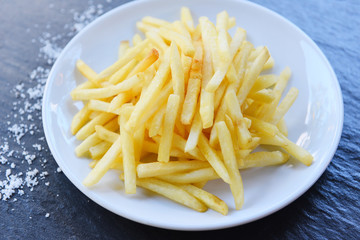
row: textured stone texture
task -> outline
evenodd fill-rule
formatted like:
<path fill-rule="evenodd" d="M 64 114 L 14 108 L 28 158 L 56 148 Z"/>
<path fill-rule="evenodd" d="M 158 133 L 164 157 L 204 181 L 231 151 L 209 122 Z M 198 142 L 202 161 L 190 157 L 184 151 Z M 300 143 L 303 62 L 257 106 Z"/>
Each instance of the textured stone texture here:
<path fill-rule="evenodd" d="M 275 11 L 288 19 L 298 26 L 316 42 L 328 58 L 334 69 L 342 88 L 345 112 L 343 133 L 339 146 L 331 163 L 319 180 L 305 194 L 288 206 L 272 215 L 252 223 L 229 229 L 205 232 L 184 232 L 164 230 L 138 224 L 118 216 L 104 209 L 91 201 L 76 189 L 64 175 L 56 172 L 57 165 L 46 148 L 42 154 L 48 160 L 46 168 L 49 174 L 45 181 L 50 181 L 50 187 L 40 186 L 13 201 L 0 201 L 0 239 L 7 239 L 163 239 L 174 239 L 215 237 L 221 239 L 233 237 L 240 239 L 360 239 L 360 203 L 359 199 L 360 159 L 360 129 L 359 124 L 360 94 L 360 1 L 356 0 L 277 1 L 265 0 L 255 0 L 255 2 Z M 0 134 L 5 137 L 8 133 L 6 121 L 12 120 L 5 117 L 13 115 L 12 101 L 16 100 L 11 90 L 22 81 L 27 88 L 35 83 L 30 81 L 28 75 L 37 65 L 48 66 L 44 60 L 34 61 L 41 45 L 39 42 L 31 43 L 31 39 L 37 39 L 43 32 L 62 33 L 64 24 L 73 24 L 72 16 L 68 10 L 83 11 L 88 5 L 88 1 L 47 1 L 43 0 L 29 1 L 12 0 L 12 1 L 0 0 L 0 99 L 1 111 Z M 105 11 L 123 3 L 115 0 L 103 5 Z M 34 122 L 38 130 L 42 128 L 39 114 L 34 114 Z M 60 47 L 64 46 L 71 38 L 67 37 L 58 41 Z M 26 145 L 33 144 L 31 137 L 25 137 Z M 34 161 L 33 166 L 41 169 L 40 163 Z M 57 8 L 47 8 L 52 2 Z M 22 170 L 26 172 L 26 166 L 18 165 Z M 36 137 L 40 137 L 44 134 L 40 130 Z M 46 28 L 48 22 L 52 23 L 50 29 Z M 1 175 L 4 175 L 3 168 L 0 164 Z M 50 218 L 45 218 L 45 213 L 50 213 Z M 14 157 L 13 162 L 22 160 Z M 32 29 L 26 35 L 26 29 Z"/>

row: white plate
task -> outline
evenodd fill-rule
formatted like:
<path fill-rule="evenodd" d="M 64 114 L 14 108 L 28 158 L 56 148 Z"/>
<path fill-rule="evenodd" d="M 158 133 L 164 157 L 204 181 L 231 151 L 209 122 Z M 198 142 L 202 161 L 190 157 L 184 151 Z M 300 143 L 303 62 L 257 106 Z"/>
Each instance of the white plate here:
<path fill-rule="evenodd" d="M 155 1 L 138 1 L 123 5 L 109 12 L 92 23 L 71 40 L 55 63 L 47 81 L 43 101 L 43 120 L 45 135 L 54 158 L 70 181 L 87 196 L 103 207 L 121 216 L 141 223 L 164 228 L 183 230 L 204 230 L 225 228 L 247 223 L 271 214 L 292 202 L 310 188 L 321 175 L 331 160 L 339 142 L 343 123 L 343 105 L 341 92 L 335 75 L 327 59 L 313 41 L 296 26 L 277 14 L 253 3 L 229 0 L 221 1 L 214 0 L 178 1 L 157 0 Z M 214 181 L 205 186 L 208 190 L 222 198 L 229 206 L 229 215 L 225 216 L 211 210 L 204 213 L 199 213 L 163 198 L 139 189 L 137 195 L 129 196 L 124 194 L 122 182 L 118 181 L 116 172 L 110 172 L 92 189 L 85 188 L 81 183 L 90 170 L 88 166 L 89 160 L 75 157 L 74 148 L 80 143 L 69 132 L 71 120 L 82 104 L 72 101 L 69 94 L 72 89 L 85 79 L 75 70 L 76 59 L 82 59 L 99 72 L 116 60 L 118 44 L 123 40 L 129 40 L 136 31 L 135 23 L 143 17 L 149 15 L 166 19 L 172 21 L 180 17 L 180 7 L 184 5 L 190 7 L 196 19 L 201 16 L 207 16 L 214 22 L 216 18 L 216 14 L 222 10 L 227 10 L 230 16 L 236 17 L 237 25 L 247 30 L 248 38 L 255 46 L 267 45 L 277 64 L 272 72 L 279 73 L 286 65 L 292 69 L 293 75 L 286 90 L 293 85 L 300 90 L 298 98 L 286 117 L 290 134 L 289 138 L 308 150 L 314 157 L 314 162 L 309 168 L 294 161 L 282 166 L 248 170 L 242 172 L 245 191 L 245 203 L 242 210 L 236 212 L 229 187 L 219 181 Z"/>

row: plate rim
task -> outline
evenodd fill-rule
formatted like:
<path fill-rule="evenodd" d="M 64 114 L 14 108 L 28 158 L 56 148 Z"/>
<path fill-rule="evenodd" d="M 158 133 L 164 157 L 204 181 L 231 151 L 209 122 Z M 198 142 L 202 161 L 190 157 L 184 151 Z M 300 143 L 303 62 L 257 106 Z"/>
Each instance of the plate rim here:
<path fill-rule="evenodd" d="M 174 226 L 174 224 L 169 223 L 161 225 L 137 216 L 129 216 L 120 213 L 110 205 L 106 204 L 102 199 L 79 183 L 73 178 L 72 174 L 60 159 L 61 155 L 58 156 L 55 144 L 49 140 L 51 135 L 49 126 L 50 124 L 47 120 L 47 101 L 49 98 L 49 86 L 55 77 L 55 73 L 60 61 L 73 43 L 98 22 L 110 17 L 118 11 L 138 5 L 148 2 L 160 2 L 164 0 L 137 0 L 139 1 L 128 2 L 118 6 L 105 13 L 86 26 L 69 41 L 63 49 L 61 53 L 51 68 L 44 89 L 42 103 L 42 123 L 45 137 L 49 148 L 56 162 L 60 167 L 65 175 L 76 188 L 93 201 L 100 206 L 110 211 L 115 214 L 132 221 L 151 226 L 165 229 L 195 231 L 223 229 L 246 224 L 268 216 L 276 212 L 289 205 L 309 190 L 322 175 L 330 163 L 338 147 L 342 134 L 344 119 L 344 109 L 342 91 L 337 77 L 330 63 L 325 55 L 314 41 L 302 30 L 296 25 L 286 18 L 274 11 L 256 3 L 252 2 L 237 0 L 225 0 L 228 2 L 236 4 L 238 3 L 251 5 L 261 11 L 265 11 L 275 17 L 279 18 L 283 21 L 288 24 L 303 36 L 312 46 L 325 64 L 330 74 L 338 96 L 340 101 L 338 104 L 339 118 L 337 119 L 338 123 L 334 132 L 332 143 L 333 148 L 327 154 L 324 158 L 326 163 L 321 170 L 312 175 L 310 181 L 299 189 L 293 192 L 288 198 L 284 199 L 273 206 L 269 211 L 255 214 L 244 221 L 240 222 L 233 221 L 230 225 L 229 223 L 223 224 L 218 222 L 213 226 L 194 227 L 188 226 Z"/>

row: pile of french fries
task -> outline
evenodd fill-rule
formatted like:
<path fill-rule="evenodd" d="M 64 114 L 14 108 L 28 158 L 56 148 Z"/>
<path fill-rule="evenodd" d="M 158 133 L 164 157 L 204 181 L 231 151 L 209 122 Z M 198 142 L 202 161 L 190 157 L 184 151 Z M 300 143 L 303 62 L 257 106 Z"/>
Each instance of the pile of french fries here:
<path fill-rule="evenodd" d="M 265 46 L 255 47 L 246 39 L 246 31 L 238 26 L 232 37 L 228 30 L 235 27 L 235 18 L 229 16 L 225 10 L 216 16 L 216 25 L 206 17 L 200 17 L 196 26 L 189 8 L 182 7 L 180 20 L 172 22 L 147 16 L 135 25 L 144 35 L 134 34 L 131 45 L 128 40 L 121 42 L 118 52 L 118 60 L 98 74 L 81 60 L 77 60 L 76 67 L 88 81 L 76 87 L 71 93 L 72 100 L 83 101 L 84 107 L 73 117 L 71 131 L 81 143 L 77 146 L 75 152 L 78 157 L 89 157 L 93 160 L 89 164 L 92 169 L 82 184 L 88 187 L 94 185 L 111 169 L 119 170 L 119 178 L 113 181 L 123 180 L 126 194 L 134 194 L 138 186 L 152 191 L 200 212 L 204 212 L 209 208 L 226 215 L 229 208 L 224 201 L 203 189 L 207 182 L 216 179 L 221 179 L 228 184 L 233 195 L 236 209 L 240 209 L 244 202 L 243 184 L 239 169 L 284 164 L 291 156 L 308 166 L 312 163 L 313 158 L 311 154 L 288 139 L 284 116 L 297 97 L 299 91 L 295 88 L 291 88 L 282 99 L 282 96 L 291 74 L 290 69 L 286 67 L 279 75 L 262 73 L 274 66 L 274 60 Z M 274 151 L 254 151 L 259 145 L 271 145 L 279 148 Z"/>

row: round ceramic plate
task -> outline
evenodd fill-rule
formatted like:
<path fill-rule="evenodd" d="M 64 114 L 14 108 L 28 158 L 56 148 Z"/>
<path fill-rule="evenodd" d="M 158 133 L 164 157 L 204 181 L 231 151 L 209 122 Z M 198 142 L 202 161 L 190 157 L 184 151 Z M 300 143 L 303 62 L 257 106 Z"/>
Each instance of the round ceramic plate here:
<path fill-rule="evenodd" d="M 343 121 L 343 109 L 342 96 L 337 79 L 327 59 L 313 41 L 297 27 L 279 15 L 258 5 L 243 1 L 192 0 L 178 1 L 157 0 L 155 1 L 137 1 L 123 5 L 107 13 L 92 23 L 71 40 L 55 63 L 47 81 L 43 101 L 43 124 L 47 141 L 54 158 L 65 174 L 76 187 L 95 202 L 107 209 L 121 216 L 141 223 L 163 228 L 183 230 L 207 230 L 224 228 L 244 224 L 266 216 L 291 203 L 311 187 L 324 171 L 331 160 L 339 142 Z M 74 150 L 79 143 L 70 132 L 70 124 L 74 115 L 82 106 L 82 102 L 72 102 L 69 91 L 85 80 L 75 69 L 76 60 L 82 59 L 98 73 L 116 60 L 118 46 L 121 40 L 130 40 L 137 31 L 135 25 L 142 17 L 150 15 L 172 21 L 180 19 L 180 6 L 189 6 L 196 21 L 201 16 L 206 16 L 215 23 L 217 13 L 224 10 L 236 18 L 237 25 L 247 30 L 248 39 L 256 46 L 266 45 L 276 62 L 272 72 L 278 75 L 285 66 L 289 66 L 293 73 L 286 91 L 293 86 L 299 89 L 298 98 L 286 116 L 290 139 L 306 149 L 314 156 L 313 165 L 307 167 L 293 160 L 282 166 L 251 169 L 242 172 L 245 196 L 245 203 L 240 211 L 235 210 L 233 199 L 228 186 L 220 181 L 211 181 L 204 187 L 225 201 L 229 207 L 229 212 L 226 217 L 212 210 L 200 213 L 161 197 L 138 188 L 136 195 L 125 195 L 122 182 L 118 180 L 118 172 L 109 171 L 98 184 L 90 189 L 83 187 L 82 181 L 90 171 L 88 159 L 75 157 Z"/>

